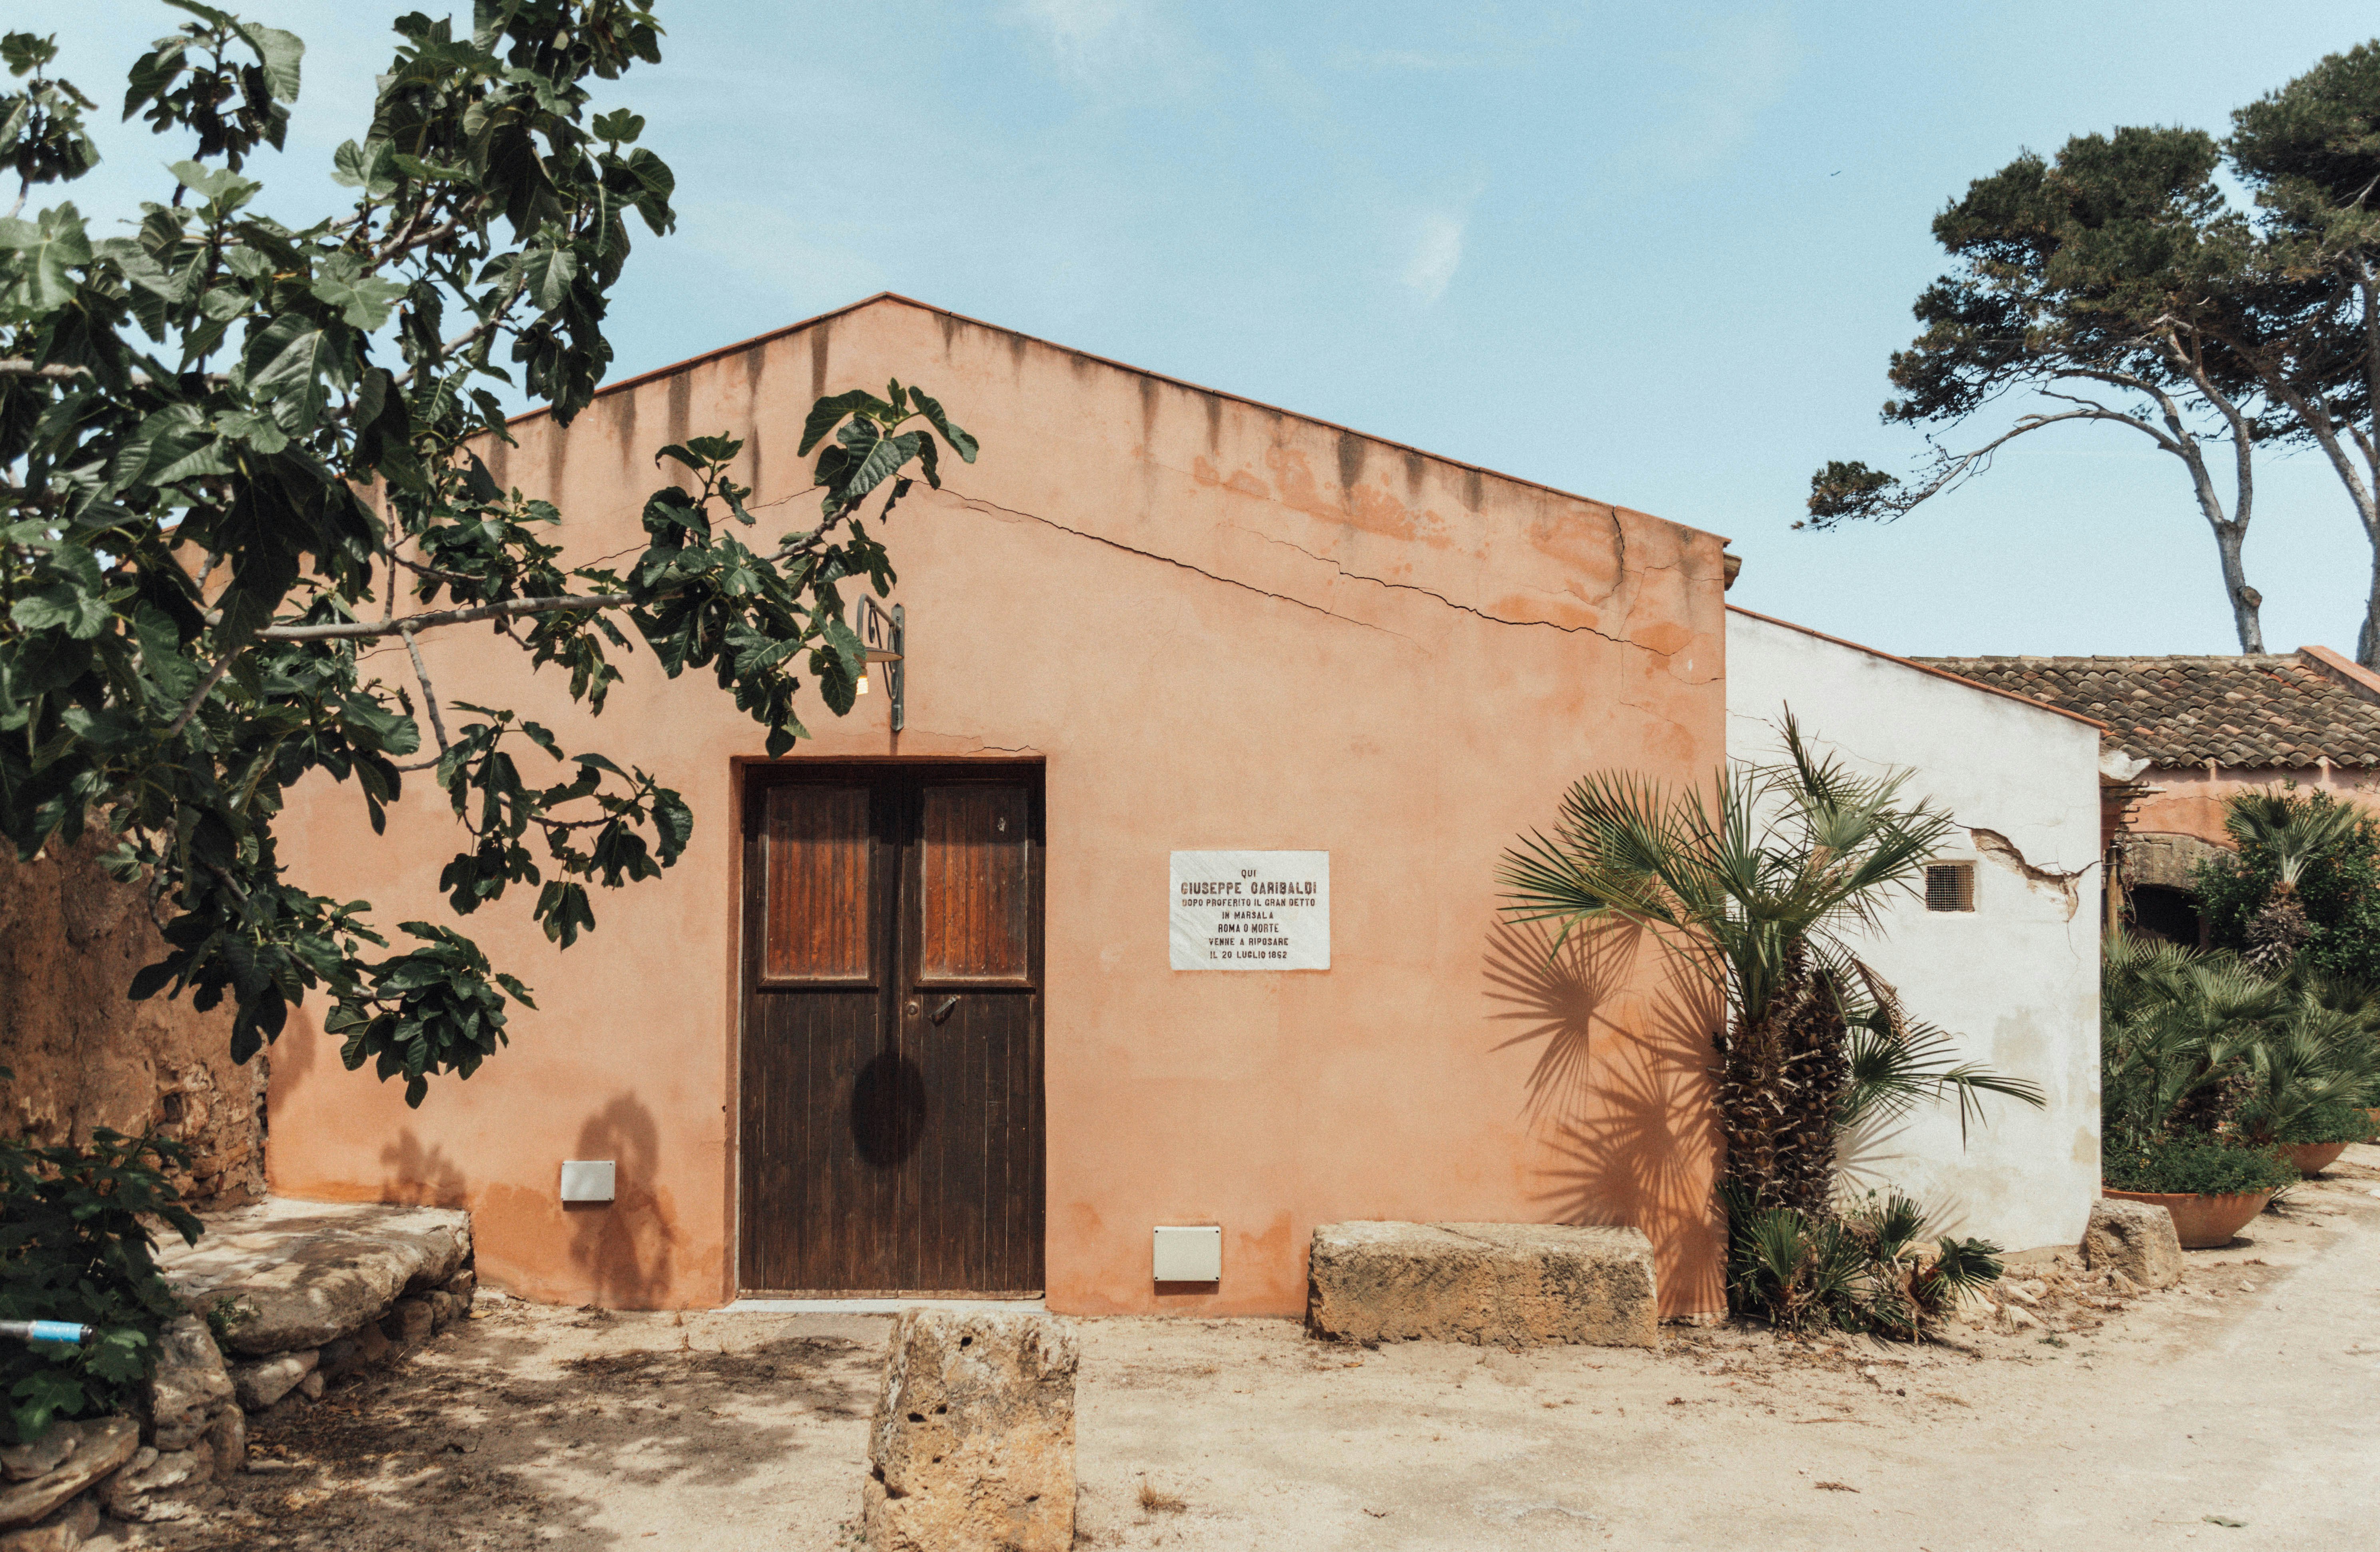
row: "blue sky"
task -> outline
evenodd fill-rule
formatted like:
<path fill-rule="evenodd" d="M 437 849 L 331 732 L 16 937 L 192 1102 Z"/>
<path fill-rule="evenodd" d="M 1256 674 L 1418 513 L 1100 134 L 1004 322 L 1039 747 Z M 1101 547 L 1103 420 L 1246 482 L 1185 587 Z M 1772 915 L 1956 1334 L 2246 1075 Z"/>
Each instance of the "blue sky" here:
<path fill-rule="evenodd" d="M 1927 225 L 1943 202 L 2020 151 L 2124 122 L 2225 127 L 2229 110 L 2380 29 L 2368 4 L 1901 6 L 1247 5 L 1203 0 L 996 0 L 990 4 L 662 4 L 665 63 L 613 87 L 679 176 L 679 233 L 640 244 L 612 313 L 623 376 L 890 288 L 1065 344 L 1731 536 L 1747 566 L 1733 600 L 1902 653 L 2229 651 L 2235 645 L 2207 535 L 2177 463 L 2125 431 L 2054 429 L 2011 449 L 1985 477 L 1892 527 L 1794 533 L 1811 468 L 1830 456 L 1902 466 L 1923 443 L 1877 423 L 1887 357 L 1911 335 L 1910 301 L 1942 265 Z M 2320 641 L 2351 650 L 2371 554 L 2327 469 L 2301 456 L 2266 463 L 2247 551 L 2272 649 Z M 361 131 L 392 7 L 310 1 L 240 7 L 309 40 L 305 89 L 286 156 L 263 164 L 275 209 L 306 209 L 335 143 Z M 85 0 L 32 23 L 60 30 L 66 74 L 107 102 L 134 52 L 175 19 L 161 5 Z M 162 149 L 133 127 L 108 126 L 105 168 L 72 193 L 89 214 L 130 209 Z"/>

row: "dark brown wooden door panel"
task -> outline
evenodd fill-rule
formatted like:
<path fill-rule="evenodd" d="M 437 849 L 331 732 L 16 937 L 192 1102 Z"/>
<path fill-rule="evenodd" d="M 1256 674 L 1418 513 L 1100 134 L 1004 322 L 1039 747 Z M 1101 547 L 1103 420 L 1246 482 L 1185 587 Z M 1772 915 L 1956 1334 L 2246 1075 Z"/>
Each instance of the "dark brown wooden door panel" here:
<path fill-rule="evenodd" d="M 1042 1287 L 1044 1125 L 1040 1006 L 1042 802 L 1039 768 L 840 766 L 754 770 L 745 803 L 747 870 L 739 1284 L 749 1291 L 1027 1292 Z"/>
<path fill-rule="evenodd" d="M 1022 782 L 926 783 L 920 793 L 919 887 L 913 894 L 918 915 L 918 984 L 964 983 L 1030 983 L 1031 791 Z"/>
<path fill-rule="evenodd" d="M 762 844 L 766 887 L 761 927 L 761 980 L 769 985 L 844 981 L 874 984 L 871 864 L 875 848 L 868 785 L 807 783 L 775 785 L 763 794 Z"/>

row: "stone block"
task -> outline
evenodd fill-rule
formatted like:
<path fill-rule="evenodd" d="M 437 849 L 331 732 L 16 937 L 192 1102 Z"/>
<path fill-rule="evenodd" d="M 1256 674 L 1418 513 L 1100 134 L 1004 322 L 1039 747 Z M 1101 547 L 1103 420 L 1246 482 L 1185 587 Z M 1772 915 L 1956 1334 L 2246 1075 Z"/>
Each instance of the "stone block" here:
<path fill-rule="evenodd" d="M 54 1426 L 39 1440 L 27 1444 L 0 1448 L 0 1474 L 9 1481 L 24 1481 L 44 1475 L 65 1461 L 75 1451 L 80 1441 L 79 1430 L 65 1426 Z"/>
<path fill-rule="evenodd" d="M 204 1432 L 214 1413 L 234 1401 L 236 1388 L 219 1350 L 205 1325 L 192 1316 L 183 1315 L 167 1323 L 161 1335 L 157 1364 L 148 1386 L 146 1439 L 164 1451 L 187 1449 Z"/>
<path fill-rule="evenodd" d="M 2093 1269 L 2116 1271 L 2144 1289 L 2165 1288 L 2180 1281 L 2185 1267 L 2177 1230 L 2171 1215 L 2164 1206 L 2117 1199 L 2101 1199 L 2093 1204 L 2082 1248 L 2084 1263 Z"/>
<path fill-rule="evenodd" d="M 53 1430 L 73 1430 L 77 1444 L 59 1464 L 42 1475 L 0 1489 L 0 1531 L 32 1525 L 47 1518 L 75 1496 L 125 1464 L 140 1449 L 139 1423 L 133 1418 L 120 1416 L 53 1425 Z"/>
<path fill-rule="evenodd" d="M 239 1406 L 231 1406 L 218 1413 L 206 1437 L 206 1441 L 212 1453 L 215 1478 L 223 1480 L 245 1469 L 247 1454 L 246 1414 Z"/>
<path fill-rule="evenodd" d="M 427 1340 L 434 1330 L 434 1317 L 428 1302 L 418 1299 L 401 1299 L 395 1303 L 380 1323 L 382 1332 L 395 1347 L 410 1350 Z"/>
<path fill-rule="evenodd" d="M 320 1350 L 309 1349 L 231 1365 L 230 1373 L 240 1406 L 249 1411 L 261 1411 L 273 1405 L 317 1369 L 321 1357 Z"/>
<path fill-rule="evenodd" d="M 1436 1340 L 1516 1347 L 1549 1343 L 1657 1347 L 1658 1304 L 1652 1248 L 1642 1231 L 1625 1228 L 1527 1224 L 1354 1221 L 1317 1227 L 1311 1245 L 1307 1329 L 1317 1337 L 1359 1341 Z"/>
<path fill-rule="evenodd" d="M 335 1379 L 359 1371 L 369 1365 L 362 1356 L 360 1343 L 352 1338 L 341 1338 L 326 1344 L 320 1350 L 317 1372 L 324 1376 L 326 1379 Z"/>
<path fill-rule="evenodd" d="M 978 1548 L 1018 1552 L 1065 1552 L 1075 1535 L 1075 1387 L 1079 1357 L 1073 1333 L 1051 1316 L 1016 1314 L 970 1314 L 910 1310 L 896 1321 L 869 1440 L 869 1475 L 863 1488 L 863 1523 L 868 1545 L 877 1552 L 947 1552 Z"/>
<path fill-rule="evenodd" d="M 106 1512 L 116 1519 L 140 1522 L 165 1522 L 188 1518 L 221 1496 L 213 1485 L 214 1465 L 212 1450 L 159 1451 L 146 1446 L 101 1486 L 100 1497 Z"/>
<path fill-rule="evenodd" d="M 322 1204 L 277 1198 L 212 1220 L 207 1233 L 195 1248 L 170 1243 L 160 1251 L 160 1265 L 194 1309 L 230 1304 L 234 1315 L 226 1344 L 239 1354 L 258 1356 L 320 1346 L 382 1316 L 408 1286 L 438 1287 L 452 1279 L 471 1259 L 468 1213 L 455 1209 L 363 1204 Z"/>
<path fill-rule="evenodd" d="M 101 1514 L 92 1496 L 87 1493 L 75 1497 L 37 1524 L 0 1534 L 0 1552 L 75 1552 L 98 1530 Z"/>
<path fill-rule="evenodd" d="M 378 1364 L 387 1361 L 395 1346 L 377 1323 L 370 1323 L 354 1332 L 352 1338 L 358 1344 L 362 1361 L 367 1364 Z"/>

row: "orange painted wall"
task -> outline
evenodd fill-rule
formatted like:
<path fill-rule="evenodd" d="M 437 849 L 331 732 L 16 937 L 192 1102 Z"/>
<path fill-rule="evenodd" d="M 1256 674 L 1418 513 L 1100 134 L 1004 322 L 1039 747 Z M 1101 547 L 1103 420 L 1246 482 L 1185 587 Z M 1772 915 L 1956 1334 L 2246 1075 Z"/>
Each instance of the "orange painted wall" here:
<path fill-rule="evenodd" d="M 1706 781 L 1725 748 L 1719 539 L 1130 370 L 896 298 L 883 298 L 607 394 L 567 431 L 528 418 L 498 477 L 562 504 L 574 557 L 634 548 L 658 445 L 714 431 L 742 436 L 765 540 L 816 521 L 795 443 L 814 396 L 898 376 L 938 394 L 986 448 L 939 496 L 918 488 L 887 530 L 909 617 L 908 729 L 895 738 L 880 693 L 840 721 L 817 706 L 805 756 L 1042 758 L 1048 790 L 1048 1299 L 1054 1311 L 1291 1314 L 1304 1307 L 1305 1245 L 1317 1222 L 1360 1218 L 1627 1221 L 1655 1239 L 1667 1312 L 1721 1308 L 1706 1080 L 1709 1000 L 1646 946 L 1607 939 L 1557 959 L 1499 923 L 1494 867 L 1515 833 L 1549 822 L 1565 784 L 1597 766 Z M 714 1304 L 733 1296 L 737 932 L 732 762 L 759 754 L 763 734 L 700 675 L 669 682 L 639 650 L 600 721 L 571 708 L 558 675 L 523 676 L 518 653 L 470 629 L 423 639 L 442 697 L 504 703 L 679 787 L 697 809 L 694 844 L 665 879 L 597 896 L 598 932 L 566 953 L 551 948 L 511 898 L 459 924 L 535 988 L 540 1012 L 516 1012 L 510 1049 L 409 1112 L 396 1088 L 343 1070 L 310 1004 L 273 1056 L 271 1155 L 274 1188 L 289 1195 L 449 1202 L 473 1208 L 482 1277 L 531 1297 L 646 1307 Z M 1327 849 L 1331 855 L 1333 965 L 1327 973 L 1173 973 L 1167 963 L 1167 853 L 1188 848 Z M 446 916 L 434 879 L 461 836 L 439 795 L 416 785 L 376 841 L 354 789 L 324 783 L 306 794 L 285 826 L 294 879 L 322 893 L 371 899 L 381 921 Z M 1158 1297 L 1148 1278 L 1152 1224 L 1221 1222 L 1226 1263 L 1218 1292 Z M 564 1211 L 555 1199 L 560 1159 L 616 1158 L 619 1202 Z M 393 683 L 406 677 L 401 649 L 376 659 Z"/>
<path fill-rule="evenodd" d="M 2129 829 L 2134 832 L 2188 834 L 2223 846 L 2231 844 L 2224 828 L 2225 802 L 2233 794 L 2247 791 L 2269 790 L 2292 782 L 2300 789 L 2320 789 L 2380 810 L 2380 776 L 2370 770 L 2331 768 L 2257 769 L 2216 767 L 2214 770 L 2193 768 L 2156 768 L 2143 772 L 2136 781 L 2157 790 L 2135 807 Z"/>

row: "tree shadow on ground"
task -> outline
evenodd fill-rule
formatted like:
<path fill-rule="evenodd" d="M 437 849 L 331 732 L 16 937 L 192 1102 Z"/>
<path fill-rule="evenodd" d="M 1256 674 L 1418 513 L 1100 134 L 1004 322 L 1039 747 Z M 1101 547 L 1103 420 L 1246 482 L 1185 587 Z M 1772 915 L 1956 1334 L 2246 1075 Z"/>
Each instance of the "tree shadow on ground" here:
<path fill-rule="evenodd" d="M 783 1490 L 787 1464 L 821 1449 L 836 1458 L 819 1464 L 857 1501 L 858 1468 L 842 1461 L 873 1406 L 883 1358 L 880 1340 L 708 1327 L 697 1349 L 693 1330 L 664 1315 L 622 1316 L 591 1307 L 576 1312 L 509 1304 L 440 1337 L 408 1363 L 334 1385 L 318 1403 L 293 1402 L 250 1420 L 250 1472 L 230 1483 L 228 1500 L 199 1524 L 151 1527 L 156 1544 L 177 1552 L 238 1547 L 331 1552 L 402 1552 L 433 1544 L 487 1549 L 726 1545 L 725 1528 L 758 1529 L 751 1519 Z M 656 1514 L 676 1523 L 650 1531 Z"/>

